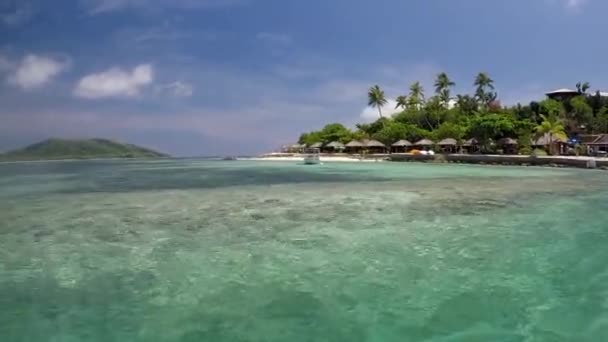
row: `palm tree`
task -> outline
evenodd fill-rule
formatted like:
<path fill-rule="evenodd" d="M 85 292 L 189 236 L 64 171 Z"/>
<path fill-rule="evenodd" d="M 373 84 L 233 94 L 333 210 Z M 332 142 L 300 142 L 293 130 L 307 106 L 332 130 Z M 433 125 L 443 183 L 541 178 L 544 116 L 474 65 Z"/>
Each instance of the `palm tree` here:
<path fill-rule="evenodd" d="M 378 110 L 380 118 L 382 118 L 382 112 L 381 108 L 389 102 L 386 100 L 384 91 L 377 85 L 376 85 L 372 87 L 371 87 L 368 92 L 368 105 L 372 107 L 376 107 Z"/>
<path fill-rule="evenodd" d="M 414 82 L 410 87 L 409 101 L 408 104 L 409 106 L 414 107 L 418 109 L 424 102 L 425 98 L 424 97 L 424 90 L 420 83 L 421 82 Z"/>
<path fill-rule="evenodd" d="M 586 94 L 586 93 L 590 87 L 590 86 L 589 82 L 578 82 L 576 85 L 577 90 L 579 94 Z"/>
<path fill-rule="evenodd" d="M 558 139 L 563 141 L 567 141 L 567 136 L 565 132 L 563 121 L 559 119 L 557 115 L 551 115 L 547 116 L 540 114 L 542 120 L 541 124 L 535 127 L 537 138 L 542 137 L 546 137 L 546 142 L 548 142 L 548 149 L 549 154 L 553 154 L 552 152 L 554 139 Z"/>
<path fill-rule="evenodd" d="M 408 101 L 407 96 L 405 96 L 401 95 L 403 96 L 398 96 L 396 99 L 396 105 L 395 109 L 400 108 L 401 108 L 405 109 L 408 105 Z"/>
<path fill-rule="evenodd" d="M 435 86 L 435 91 L 443 103 L 443 104 L 447 106 L 450 100 L 450 88 L 456 84 L 448 78 L 448 76 L 444 71 L 437 76 L 434 86 Z"/>
<path fill-rule="evenodd" d="M 488 74 L 484 72 L 480 72 L 476 77 L 474 84 L 477 87 L 476 90 L 475 96 L 482 104 L 487 105 L 496 98 L 496 94 L 491 90 L 494 90 L 494 80 L 491 79 Z"/>

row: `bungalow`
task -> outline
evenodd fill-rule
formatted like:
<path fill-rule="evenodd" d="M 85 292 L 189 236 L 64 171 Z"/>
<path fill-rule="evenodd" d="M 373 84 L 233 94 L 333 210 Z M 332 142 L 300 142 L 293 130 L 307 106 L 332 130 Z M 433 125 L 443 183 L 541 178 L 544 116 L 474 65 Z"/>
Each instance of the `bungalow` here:
<path fill-rule="evenodd" d="M 441 148 L 444 153 L 456 153 L 457 151 L 458 143 L 456 139 L 451 138 L 447 138 L 438 142 L 437 145 Z"/>
<path fill-rule="evenodd" d="M 345 145 L 338 141 L 334 141 L 327 144 L 322 150 L 323 152 L 330 153 L 339 153 L 345 150 Z"/>
<path fill-rule="evenodd" d="M 503 138 L 498 141 L 498 145 L 502 147 L 503 153 L 504 154 L 518 154 L 518 142 L 516 139 L 508 138 Z"/>
<path fill-rule="evenodd" d="M 608 134 L 601 134 L 599 135 L 595 135 L 597 136 L 593 141 L 587 142 L 583 142 L 583 145 L 587 147 L 587 150 L 588 154 L 593 155 L 603 154 L 604 156 L 608 151 Z"/>
<path fill-rule="evenodd" d="M 411 148 L 412 144 L 410 141 L 406 140 L 400 140 L 392 144 L 392 152 L 397 153 L 403 152 L 404 153 L 409 152 L 407 151 Z"/>
<path fill-rule="evenodd" d="M 535 148 L 545 148 L 550 147 L 548 153 L 566 154 L 568 149 L 568 142 L 563 140 L 556 137 L 552 137 L 552 139 L 549 135 L 545 135 L 535 140 L 533 140 L 531 145 Z"/>

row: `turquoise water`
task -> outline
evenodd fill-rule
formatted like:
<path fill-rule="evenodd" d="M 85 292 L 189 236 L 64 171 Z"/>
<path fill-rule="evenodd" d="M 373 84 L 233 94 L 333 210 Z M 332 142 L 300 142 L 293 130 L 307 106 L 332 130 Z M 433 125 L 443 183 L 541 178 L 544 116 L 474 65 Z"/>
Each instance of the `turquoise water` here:
<path fill-rule="evenodd" d="M 370 163 L 307 166 L 284 162 L 223 162 L 177 160 L 173 161 L 103 161 L 0 164 L 0 332 L 2 341 L 409 341 L 605 341 L 608 336 L 608 173 L 600 171 L 445 165 Z"/>

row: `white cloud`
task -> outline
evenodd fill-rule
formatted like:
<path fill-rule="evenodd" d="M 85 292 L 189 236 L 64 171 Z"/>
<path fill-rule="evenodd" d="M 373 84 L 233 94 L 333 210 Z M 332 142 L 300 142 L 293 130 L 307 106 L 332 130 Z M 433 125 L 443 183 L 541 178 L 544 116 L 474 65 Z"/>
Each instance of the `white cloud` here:
<path fill-rule="evenodd" d="M 176 81 L 171 83 L 160 86 L 159 90 L 166 92 L 176 97 L 189 97 L 193 95 L 194 89 L 192 85 L 188 83 L 180 81 Z"/>
<path fill-rule="evenodd" d="M 587 3 L 587 0 L 564 0 L 566 8 L 574 10 L 578 10 L 584 5 Z"/>
<path fill-rule="evenodd" d="M 377 108 L 368 106 L 360 113 L 360 118 L 367 122 L 373 122 L 379 118 L 379 113 Z M 387 104 L 382 107 L 382 115 L 385 117 L 389 117 L 393 115 L 402 111 L 402 109 L 396 109 L 396 101 L 387 97 Z"/>
<path fill-rule="evenodd" d="M 256 39 L 267 43 L 282 45 L 290 45 L 293 41 L 292 37 L 289 34 L 277 33 L 261 32 L 256 35 Z"/>
<path fill-rule="evenodd" d="M 131 71 L 126 71 L 119 68 L 112 68 L 106 71 L 85 76 L 78 83 L 74 90 L 74 94 L 79 97 L 93 99 L 109 97 L 133 97 L 139 95 L 142 88 L 152 83 L 153 79 L 153 69 L 151 65 L 147 64 L 143 64 L 136 67 Z"/>
<path fill-rule="evenodd" d="M 24 57 L 15 70 L 9 77 L 8 82 L 25 90 L 29 90 L 43 86 L 49 83 L 56 76 L 67 68 L 67 63 L 50 58 L 31 54 Z"/>

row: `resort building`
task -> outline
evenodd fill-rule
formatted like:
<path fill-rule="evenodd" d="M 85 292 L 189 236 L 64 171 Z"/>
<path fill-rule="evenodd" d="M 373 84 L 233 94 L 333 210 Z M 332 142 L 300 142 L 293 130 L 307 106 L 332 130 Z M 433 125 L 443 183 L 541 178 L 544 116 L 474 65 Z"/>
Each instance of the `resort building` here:
<path fill-rule="evenodd" d="M 545 94 L 548 98 L 560 101 L 566 101 L 576 96 L 581 95 L 579 91 L 571 89 L 565 88 L 561 88 L 563 89 L 558 89 L 548 92 Z M 598 91 L 601 97 L 608 97 L 608 92 Z M 593 96 L 598 92 L 589 92 L 588 95 Z"/>

